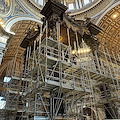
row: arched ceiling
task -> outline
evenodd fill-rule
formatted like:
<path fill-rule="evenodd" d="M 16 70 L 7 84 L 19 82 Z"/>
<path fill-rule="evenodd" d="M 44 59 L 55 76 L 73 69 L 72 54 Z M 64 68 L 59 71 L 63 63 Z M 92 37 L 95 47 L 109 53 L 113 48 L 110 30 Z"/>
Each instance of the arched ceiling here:
<path fill-rule="evenodd" d="M 98 24 L 98 26 L 102 28 L 103 31 L 98 35 L 98 37 L 101 42 L 101 46 L 104 46 L 106 49 L 107 47 L 110 52 L 112 51 L 117 54 L 120 54 L 120 4 L 118 5 L 110 10 L 110 11 L 105 14 Z"/>
<path fill-rule="evenodd" d="M 22 60 L 22 56 L 24 52 L 24 49 L 20 47 L 20 45 L 22 41 L 26 35 L 26 33 L 27 33 L 29 28 L 32 29 L 34 29 L 38 27 L 36 26 L 41 24 L 33 21 L 27 20 L 22 20 L 24 21 L 20 21 L 16 23 L 11 27 L 11 32 L 12 30 L 15 34 L 15 35 L 11 42 L 5 55 L 4 60 L 9 60 L 13 58 L 17 52 L 17 48 L 18 50 L 18 56 L 17 57 Z"/>

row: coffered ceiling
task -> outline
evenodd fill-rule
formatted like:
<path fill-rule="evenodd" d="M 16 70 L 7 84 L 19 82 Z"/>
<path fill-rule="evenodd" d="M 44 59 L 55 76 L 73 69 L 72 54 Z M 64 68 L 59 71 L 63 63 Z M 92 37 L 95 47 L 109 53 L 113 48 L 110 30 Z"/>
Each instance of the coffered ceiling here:
<path fill-rule="evenodd" d="M 101 46 L 105 46 L 103 47 L 108 48 L 109 52 L 113 51 L 116 54 L 120 54 L 120 4 L 118 5 L 112 9 L 105 15 L 104 16 L 100 21 L 98 25 L 99 26 L 101 27 L 103 31 L 100 33 L 98 37 L 101 42 Z"/>
<path fill-rule="evenodd" d="M 22 41 L 26 35 L 26 33 L 27 33 L 29 28 L 34 29 L 38 27 L 36 26 L 40 24 L 33 21 L 23 20 L 24 21 L 20 21 L 16 23 L 12 26 L 11 31 L 12 31 L 16 34 L 15 35 L 11 42 L 7 51 L 5 55 L 4 60 L 12 59 L 14 57 L 17 52 L 18 49 L 18 56 L 17 57 L 22 60 L 23 52 L 24 54 L 24 49 L 20 47 L 20 45 Z"/>

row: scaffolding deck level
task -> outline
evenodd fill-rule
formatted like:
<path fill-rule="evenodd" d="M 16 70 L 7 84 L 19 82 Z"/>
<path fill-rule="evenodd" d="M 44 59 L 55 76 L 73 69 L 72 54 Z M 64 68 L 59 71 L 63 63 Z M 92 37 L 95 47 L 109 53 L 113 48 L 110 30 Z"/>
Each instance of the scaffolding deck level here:
<path fill-rule="evenodd" d="M 53 81 L 45 79 L 45 82 L 41 82 L 39 83 L 41 84 L 37 83 L 36 84 L 32 86 L 32 88 L 28 90 L 28 91 L 23 93 L 24 97 L 27 97 L 27 95 L 36 93 L 41 90 L 49 91 L 57 87 L 61 87 L 65 93 L 66 90 L 66 92 L 71 90 L 75 90 L 77 92 L 81 92 L 81 94 L 84 93 L 89 93 L 93 92 L 89 89 L 83 88 L 85 89 L 78 87 L 75 86 L 74 88 L 73 84 L 71 85 L 68 80 L 66 83 L 62 83 L 55 81 Z"/>

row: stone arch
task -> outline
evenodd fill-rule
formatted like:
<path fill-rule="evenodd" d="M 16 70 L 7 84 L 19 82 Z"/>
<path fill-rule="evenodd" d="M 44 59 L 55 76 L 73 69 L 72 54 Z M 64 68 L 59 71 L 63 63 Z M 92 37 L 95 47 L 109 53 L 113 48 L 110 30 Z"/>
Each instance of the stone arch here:
<path fill-rule="evenodd" d="M 24 20 L 28 20 L 37 22 L 41 24 L 42 24 L 42 21 L 40 19 L 29 16 L 22 16 L 18 17 L 12 18 L 10 20 L 6 22 L 6 28 L 5 26 L 6 31 L 10 32 L 10 30 L 12 26 L 13 25 L 17 22 Z"/>

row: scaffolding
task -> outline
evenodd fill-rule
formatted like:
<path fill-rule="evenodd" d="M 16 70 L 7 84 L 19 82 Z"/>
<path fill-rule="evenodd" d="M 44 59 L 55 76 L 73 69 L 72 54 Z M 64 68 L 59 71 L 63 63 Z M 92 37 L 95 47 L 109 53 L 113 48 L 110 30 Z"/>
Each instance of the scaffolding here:
<path fill-rule="evenodd" d="M 68 46 L 60 42 L 60 24 L 58 21 L 56 25 L 57 35 L 55 40 L 50 36 L 48 36 L 48 25 L 47 21 L 42 30 L 42 26 L 40 34 L 36 40 L 34 40 L 34 45 L 27 47 L 25 64 L 24 71 L 18 71 L 19 66 L 16 61 L 17 57 L 17 52 L 14 58 L 10 62 L 7 68 L 6 75 L 9 79 L 10 82 L 4 83 L 4 98 L 6 102 L 4 109 L 0 111 L 3 120 L 6 119 L 30 120 L 35 119 L 58 120 L 77 120 L 90 119 L 95 120 L 102 119 L 100 117 L 98 108 L 104 109 L 110 114 L 112 118 L 117 119 L 118 115 L 114 107 L 113 108 L 113 103 L 119 102 L 120 94 L 119 95 L 120 90 L 119 86 L 120 72 L 119 73 L 120 68 L 119 64 L 120 60 L 119 54 L 117 57 L 113 52 L 109 53 L 107 49 L 103 48 L 93 52 L 84 51 L 89 48 L 82 40 L 82 49 L 78 41 L 78 36 L 76 32 L 76 39 L 74 42 L 74 54 L 70 42 L 70 37 L 69 28 L 67 28 L 68 40 Z M 14 115 L 14 118 L 10 117 Z"/>
<path fill-rule="evenodd" d="M 119 85 L 120 77 L 120 57 L 111 52 L 107 49 L 103 47 L 99 49 L 93 51 L 86 44 L 83 39 L 79 40 L 83 26 L 79 26 L 80 28 L 80 32 L 78 32 L 78 29 L 73 30 L 75 37 L 75 41 L 71 40 L 70 33 L 70 29 L 66 23 L 67 39 L 67 45 L 60 42 L 61 32 L 61 26 L 62 26 L 60 21 L 56 21 L 54 27 L 53 25 L 52 30 L 49 25 L 51 21 L 44 20 L 43 28 L 41 25 L 40 33 L 39 36 L 28 45 L 26 51 L 24 71 L 20 71 L 20 64 L 17 64 L 17 52 L 14 58 L 10 62 L 7 68 L 6 72 L 6 76 L 10 80 L 4 84 L 4 98 L 6 102 L 4 110 L 0 111 L 3 113 L 4 119 L 9 119 L 4 117 L 6 116 L 10 117 L 13 116 L 15 117 L 10 119 L 26 120 L 35 120 L 39 119 L 46 120 L 85 120 L 83 119 L 92 120 L 100 120 L 106 118 L 101 116 L 99 112 L 99 107 L 102 111 L 104 108 L 104 113 L 107 112 L 113 119 L 117 119 L 118 115 L 113 103 L 120 102 L 120 89 Z M 97 40 L 95 36 L 94 35 L 94 40 Z M 69 25 L 73 27 L 75 26 Z M 70 44 L 73 43 L 73 45 Z"/>
<path fill-rule="evenodd" d="M 18 52 L 17 52 L 14 58 L 7 63 L 8 64 L 6 69 L 6 73 L 5 75 L 2 84 L 3 82 L 2 89 L 2 93 L 4 104 L 4 108 L 3 106 L 0 110 L 1 115 L 0 113 L 1 120 L 15 120 L 17 117 L 17 113 L 23 109 L 23 104 L 21 104 L 21 99 L 22 93 L 24 89 L 23 88 L 22 82 L 23 80 L 22 75 L 22 71 L 20 71 L 20 70 L 22 66 L 22 65 L 17 63 L 17 56 Z"/>
<path fill-rule="evenodd" d="M 46 38 L 42 39 L 42 35 L 45 31 L 47 33 L 47 21 L 43 33 L 42 31 L 40 35 L 39 46 L 37 46 L 37 41 L 34 42 L 34 48 L 32 53 L 31 50 L 31 46 L 27 48 L 26 64 L 25 69 L 26 67 L 25 71 L 29 74 L 27 76 L 32 80 L 30 80 L 23 97 L 28 104 L 28 110 L 29 115 L 40 116 L 45 116 L 50 120 L 52 120 L 57 119 L 58 115 L 63 104 L 65 105 L 66 110 L 61 112 L 65 112 L 64 119 L 72 119 L 74 116 L 70 110 L 71 109 L 78 98 L 83 96 L 86 94 L 91 94 L 92 92 L 92 88 L 91 79 L 89 79 L 89 71 L 84 70 L 79 67 L 71 52 L 71 47 L 63 44 L 59 42 L 59 36 L 57 40 L 52 39 L 51 37 L 47 37 L 46 33 Z M 57 26 L 58 36 L 60 29 L 60 25 L 58 22 Z"/>
<path fill-rule="evenodd" d="M 98 51 L 81 53 L 77 52 L 80 47 L 78 41 L 78 37 L 76 33 L 76 41 L 74 41 L 74 54 L 72 54 L 72 48 L 70 44 L 69 29 L 68 30 L 68 41 L 69 45 L 68 46 L 60 42 L 60 23 L 56 23 L 57 35 L 57 40 L 47 36 L 48 30 L 48 24 L 46 20 L 46 25 L 44 25 L 44 29 L 41 32 L 38 39 L 34 41 L 34 47 L 29 46 L 27 49 L 25 69 L 25 74 L 28 74 L 25 77 L 29 79 L 26 88 L 25 92 L 23 94 L 23 100 L 26 101 L 27 106 L 24 112 L 29 116 L 36 118 L 37 117 L 44 117 L 49 120 L 61 119 L 72 120 L 78 120 L 89 117 L 87 118 L 94 119 L 92 118 L 98 119 L 98 114 L 96 113 L 93 114 L 92 111 L 90 116 L 84 113 L 84 108 L 87 107 L 97 109 L 96 107 L 100 107 L 100 106 L 105 104 L 106 102 L 100 103 L 101 98 L 101 91 L 95 90 L 100 87 L 103 82 L 108 83 L 111 85 L 115 95 L 109 98 L 115 101 L 119 101 L 119 61 L 115 57 L 114 53 L 112 51 L 113 58 L 106 48 Z M 43 34 L 45 36 L 43 39 Z"/>

